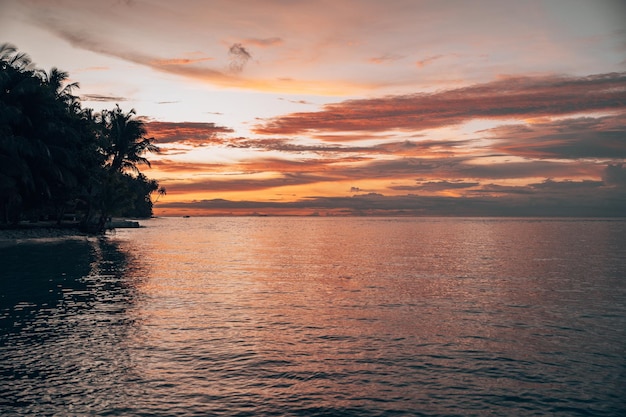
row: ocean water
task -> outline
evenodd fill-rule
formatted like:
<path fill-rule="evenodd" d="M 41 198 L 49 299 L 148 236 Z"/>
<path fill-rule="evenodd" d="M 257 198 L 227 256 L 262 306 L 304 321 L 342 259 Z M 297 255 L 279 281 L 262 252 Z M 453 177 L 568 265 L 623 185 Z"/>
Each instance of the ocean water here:
<path fill-rule="evenodd" d="M 119 230 L 103 239 L 83 238 L 21 243 L 0 249 L 0 415 L 102 416 L 626 416 L 626 220 L 574 219 L 354 218 L 246 217 L 242 218 L 160 218 L 142 222 L 145 228 Z"/>

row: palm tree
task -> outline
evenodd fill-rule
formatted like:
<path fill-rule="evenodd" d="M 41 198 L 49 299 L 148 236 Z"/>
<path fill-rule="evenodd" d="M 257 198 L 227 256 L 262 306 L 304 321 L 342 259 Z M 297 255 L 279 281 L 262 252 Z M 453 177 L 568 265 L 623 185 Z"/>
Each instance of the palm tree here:
<path fill-rule="evenodd" d="M 109 215 L 141 208 L 143 217 L 151 214 L 150 194 L 158 189 L 158 183 L 141 175 L 138 168 L 140 164 L 151 165 L 144 155 L 148 152 L 160 152 L 153 139 L 148 137 L 144 122 L 134 117 L 136 111 L 124 112 L 118 107 L 95 115 L 91 109 L 82 109 L 79 98 L 73 95 L 73 89 L 78 87 L 78 83 L 68 83 L 68 74 L 53 67 L 48 73 L 34 68 L 28 56 L 9 44 L 0 44 L 0 222 L 17 222 L 25 212 L 32 218 L 51 214 L 53 208 L 59 220 L 66 208 L 84 210 L 83 225 L 89 230 L 103 232 L 104 221 Z M 166 194 L 164 189 L 160 189 L 159 196 Z"/>
<path fill-rule="evenodd" d="M 138 164 L 144 164 L 150 167 L 150 163 L 143 155 L 147 152 L 153 152 L 157 153 L 161 151 L 154 143 L 154 138 L 148 137 L 144 122 L 138 119 L 132 117 L 136 115 L 134 108 L 125 114 L 120 107 L 116 104 L 116 108 L 110 111 L 103 111 L 101 117 L 101 123 L 103 130 L 104 138 L 106 142 L 104 151 L 108 159 L 107 164 L 109 170 L 113 172 L 120 172 L 129 170 L 137 174 L 139 173 Z"/>
<path fill-rule="evenodd" d="M 158 195 L 154 202 L 155 204 L 160 198 L 161 197 L 167 195 L 166 188 L 162 186 L 160 187 L 159 187 L 157 191 Z"/>
<path fill-rule="evenodd" d="M 107 219 L 113 215 L 132 211 L 132 206 L 139 206 L 149 201 L 149 195 L 159 187 L 156 181 L 148 181 L 139 170 L 138 165 L 143 164 L 150 166 L 150 162 L 143 156 L 146 152 L 160 152 L 159 148 L 153 143 L 154 139 L 147 136 L 147 132 L 143 121 L 134 117 L 135 113 L 134 109 L 126 113 L 117 105 L 113 110 L 103 111 L 96 119 L 99 129 L 100 151 L 104 159 L 101 170 L 94 173 L 92 183 L 89 188 L 88 211 L 83 223 L 86 230 L 99 233 L 104 231 Z M 146 213 L 141 215 L 149 215 L 152 205 L 151 201 Z M 134 173 L 134 177 L 126 172 Z"/>
<path fill-rule="evenodd" d="M 46 179 L 39 175 L 40 170 L 50 163 L 50 152 L 43 136 L 39 134 L 40 127 L 47 124 L 48 120 L 41 120 L 42 111 L 48 103 L 40 81 L 31 69 L 32 63 L 26 54 L 18 53 L 15 47 L 9 44 L 1 44 L 0 49 L 0 203 L 3 207 L 3 221 L 18 221 L 23 202 L 32 203 L 34 200 L 49 197 L 49 187 Z"/>

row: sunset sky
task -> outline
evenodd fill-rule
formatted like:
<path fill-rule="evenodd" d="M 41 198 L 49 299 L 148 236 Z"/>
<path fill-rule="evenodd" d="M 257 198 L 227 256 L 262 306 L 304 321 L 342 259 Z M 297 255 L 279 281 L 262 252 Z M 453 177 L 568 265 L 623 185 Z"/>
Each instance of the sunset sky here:
<path fill-rule="evenodd" d="M 626 215 L 626 3 L 622 0 L 483 1 L 355 0 L 216 0 L 212 1 L 170 0 L 0 0 L 0 43 L 9 42 L 30 56 L 39 69 L 57 67 L 70 73 L 71 82 L 78 82 L 83 106 L 99 110 L 119 105 L 125 110 L 136 109 L 164 152 L 148 157 L 154 164 L 141 170 L 168 190 L 155 205 L 156 215 L 206 214 L 435 215 Z"/>

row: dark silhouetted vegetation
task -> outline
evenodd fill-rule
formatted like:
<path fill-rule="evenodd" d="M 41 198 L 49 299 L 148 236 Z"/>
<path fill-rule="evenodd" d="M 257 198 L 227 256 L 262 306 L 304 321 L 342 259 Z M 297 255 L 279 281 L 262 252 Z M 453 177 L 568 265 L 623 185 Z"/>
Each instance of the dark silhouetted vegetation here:
<path fill-rule="evenodd" d="M 139 170 L 140 165 L 151 166 L 144 154 L 160 150 L 147 135 L 144 123 L 136 117 L 134 110 L 125 113 L 119 106 L 97 113 L 89 108 L 83 108 L 78 97 L 72 93 L 78 88 L 78 83 L 68 83 L 68 74 L 54 67 L 48 72 L 35 68 L 28 56 L 9 44 L 3 44 L 0 50 L 0 224 L 16 224 L 23 220 L 55 220 L 60 224 L 66 218 L 74 218 L 83 230 L 94 233 L 104 232 L 106 220 L 112 216 L 124 216 L 144 218 L 152 215 L 151 193 L 158 191 L 159 196 L 166 192 L 156 181 L 146 178 Z"/>

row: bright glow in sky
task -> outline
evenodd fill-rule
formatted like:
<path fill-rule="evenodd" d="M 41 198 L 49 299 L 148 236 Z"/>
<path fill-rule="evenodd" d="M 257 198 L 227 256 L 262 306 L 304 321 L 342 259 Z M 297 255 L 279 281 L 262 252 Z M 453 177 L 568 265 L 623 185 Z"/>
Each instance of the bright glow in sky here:
<path fill-rule="evenodd" d="M 29 55 L 39 68 L 59 67 L 79 83 L 83 106 L 99 110 L 119 104 L 125 111 L 133 108 L 148 121 L 148 128 L 165 152 L 149 158 L 155 162 L 145 175 L 159 180 L 169 193 L 154 206 L 157 214 L 203 213 L 208 214 L 292 213 L 309 214 L 508 214 L 613 215 L 626 212 L 626 11 L 626 3 L 620 0 L 479 1 L 353 0 L 262 1 L 120 0 L 89 2 L 78 0 L 2 0 L 0 7 L 0 42 L 10 42 Z"/>

